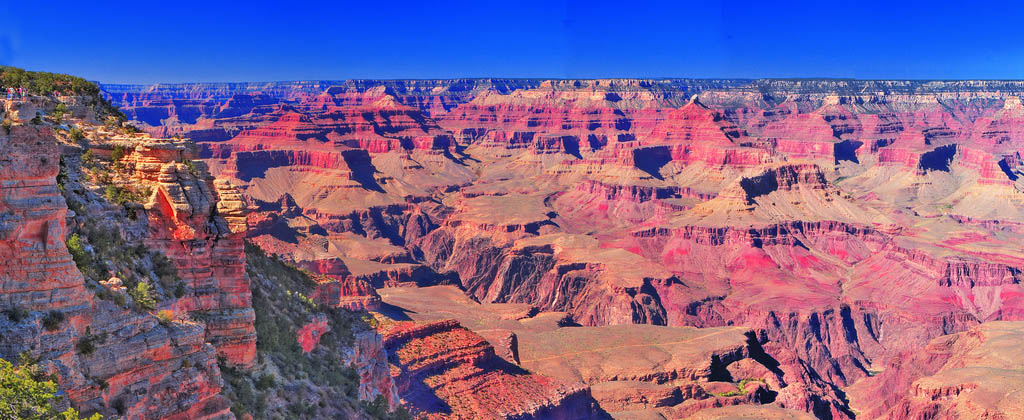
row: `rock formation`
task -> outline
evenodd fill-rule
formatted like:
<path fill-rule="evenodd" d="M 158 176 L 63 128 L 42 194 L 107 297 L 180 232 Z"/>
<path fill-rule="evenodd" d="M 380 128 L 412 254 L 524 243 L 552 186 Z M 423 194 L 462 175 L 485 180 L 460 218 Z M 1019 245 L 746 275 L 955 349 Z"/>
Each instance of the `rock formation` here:
<path fill-rule="evenodd" d="M 161 251 L 175 263 L 179 274 L 194 292 L 172 304 L 176 311 L 201 314 L 207 326 L 207 338 L 230 363 L 251 367 L 256 355 L 254 321 L 242 243 L 246 228 L 245 206 L 239 194 L 224 180 L 215 181 L 205 173 L 205 169 L 192 162 L 193 156 L 187 142 L 126 140 L 124 146 L 135 149 L 121 160 L 133 163 L 138 184 L 151 185 L 152 194 L 144 207 L 148 214 L 149 232 L 145 240 L 148 246 Z"/>

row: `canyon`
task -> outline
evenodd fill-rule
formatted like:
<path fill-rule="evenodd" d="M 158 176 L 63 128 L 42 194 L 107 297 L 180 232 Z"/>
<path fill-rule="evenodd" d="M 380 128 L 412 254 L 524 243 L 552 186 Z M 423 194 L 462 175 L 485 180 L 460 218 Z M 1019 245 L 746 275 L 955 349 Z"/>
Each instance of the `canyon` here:
<path fill-rule="evenodd" d="M 0 356 L 13 361 L 26 352 L 53 374 L 75 409 L 126 418 L 263 418 L 592 419 L 930 419 L 1015 418 L 1024 408 L 1015 392 L 1021 367 L 1013 353 L 1024 334 L 1024 122 L 1024 81 L 939 81 L 623 79 L 582 80 L 454 79 L 99 85 L 100 95 L 36 96 L 5 102 L 5 120 L 14 121 L 2 139 L 0 217 L 0 310 L 28 316 L 0 318 Z M 56 311 L 65 321 L 51 331 L 43 318 Z M 153 303 L 139 297 L 139 283 L 152 288 Z M 54 121 L 58 104 L 70 112 Z"/>
<path fill-rule="evenodd" d="M 466 378 L 443 374 L 426 383 L 441 401 L 425 402 L 421 390 L 399 391 L 415 412 L 460 416 L 437 408 L 479 400 L 447 392 L 507 370 L 488 361 L 496 354 L 512 365 L 586 391 L 601 410 L 616 418 L 687 418 L 717 407 L 742 405 L 804 413 L 819 418 L 972 418 L 955 407 L 921 408 L 920 375 L 936 372 L 943 359 L 915 356 L 942 344 L 956 349 L 977 341 L 953 338 L 996 322 L 1021 319 L 1024 216 L 1024 83 L 1013 81 L 944 81 L 612 79 L 608 80 L 461 79 L 210 84 L 103 85 L 106 95 L 141 129 L 153 135 L 193 139 L 214 175 L 235 184 L 252 209 L 247 237 L 262 248 L 321 275 L 335 302 L 354 302 L 391 322 L 418 323 L 419 340 L 465 331 L 475 361 L 435 348 L 436 356 L 492 369 Z M 851 390 L 885 390 L 885 403 L 851 397 Z M 691 344 L 672 347 L 663 341 L 720 331 L 722 340 L 678 339 Z M 553 345 L 560 340 L 603 351 L 580 355 Z M 549 418 L 584 418 L 577 405 L 566 403 L 575 412 Z M 976 376 L 969 389 L 996 389 Z M 635 346 L 646 356 L 611 350 Z M 523 399 L 511 385 L 509 399 Z"/>

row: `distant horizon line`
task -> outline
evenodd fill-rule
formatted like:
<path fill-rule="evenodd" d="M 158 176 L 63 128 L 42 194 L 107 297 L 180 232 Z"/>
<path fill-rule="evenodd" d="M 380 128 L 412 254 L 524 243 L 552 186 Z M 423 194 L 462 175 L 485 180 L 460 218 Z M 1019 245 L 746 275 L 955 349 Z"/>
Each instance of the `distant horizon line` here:
<path fill-rule="evenodd" d="M 573 81 L 634 80 L 667 81 L 683 80 L 704 81 L 743 81 L 747 82 L 758 81 L 839 81 L 862 82 L 1024 82 L 1024 78 L 1016 79 L 988 79 L 924 78 L 920 79 L 908 78 L 858 78 L 836 77 L 679 77 L 580 77 L 576 78 L 558 77 L 510 77 L 496 76 L 490 77 L 403 78 L 345 78 L 333 79 L 329 78 L 315 79 L 267 80 L 239 81 L 191 81 L 169 82 L 132 83 L 118 82 L 104 82 L 97 80 L 87 80 L 98 85 L 115 86 L 191 85 L 204 84 L 243 84 L 335 82 L 349 82 L 432 81 L 487 80 L 530 81 Z"/>

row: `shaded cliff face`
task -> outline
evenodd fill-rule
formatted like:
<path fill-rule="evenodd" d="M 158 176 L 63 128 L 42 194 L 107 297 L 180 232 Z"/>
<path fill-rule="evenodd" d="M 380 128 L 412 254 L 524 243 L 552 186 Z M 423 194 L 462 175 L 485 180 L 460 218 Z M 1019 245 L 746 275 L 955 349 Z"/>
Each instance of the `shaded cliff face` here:
<path fill-rule="evenodd" d="M 779 365 L 776 384 L 757 374 L 775 400 L 750 397 L 727 404 L 769 404 L 831 419 L 854 416 L 841 390 L 940 335 L 964 331 L 980 323 L 1024 317 L 1024 255 L 1018 245 L 1024 232 L 1024 115 L 1022 82 L 942 82 L 817 80 L 616 80 L 492 80 L 304 82 L 279 84 L 110 86 L 107 93 L 141 128 L 152 133 L 180 134 L 196 141 L 211 172 L 235 185 L 253 212 L 246 216 L 247 236 L 260 247 L 323 275 L 315 297 L 324 305 L 393 311 L 387 296 L 373 290 L 385 287 L 450 285 L 483 304 L 525 304 L 540 313 L 560 313 L 573 324 L 597 327 L 637 324 L 750 328 Z M 666 405 L 696 416 L 709 402 L 699 393 L 680 394 L 648 379 L 604 385 L 571 378 L 592 387 L 591 395 L 606 412 L 652 410 Z M 514 354 L 506 337 L 490 341 L 500 354 Z M 658 407 L 638 407 L 636 400 L 673 400 Z M 485 327 L 460 320 L 470 330 L 490 339 Z M 536 337 L 516 335 L 518 346 Z"/>

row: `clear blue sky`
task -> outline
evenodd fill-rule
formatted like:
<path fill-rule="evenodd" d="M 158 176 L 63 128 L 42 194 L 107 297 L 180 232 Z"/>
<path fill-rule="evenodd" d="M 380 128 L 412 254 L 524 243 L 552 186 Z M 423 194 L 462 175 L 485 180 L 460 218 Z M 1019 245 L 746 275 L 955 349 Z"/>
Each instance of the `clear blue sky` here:
<path fill-rule="evenodd" d="M 977 78 L 1024 79 L 1024 6 L 1013 2 L 855 1 L 786 2 L 785 6 L 749 1 L 542 1 L 505 2 L 484 0 L 467 2 L 373 0 L 369 1 L 273 2 L 164 1 L 0 0 L 0 64 L 73 74 L 104 82 L 248 81 L 371 78 L 530 77 L 825 77 L 947 79 Z"/>

